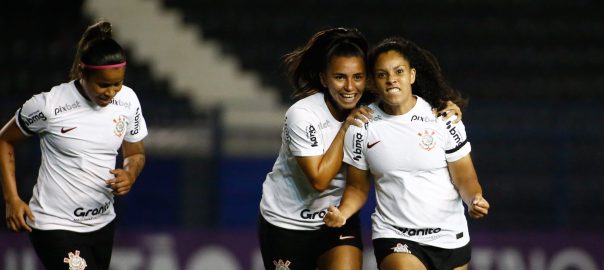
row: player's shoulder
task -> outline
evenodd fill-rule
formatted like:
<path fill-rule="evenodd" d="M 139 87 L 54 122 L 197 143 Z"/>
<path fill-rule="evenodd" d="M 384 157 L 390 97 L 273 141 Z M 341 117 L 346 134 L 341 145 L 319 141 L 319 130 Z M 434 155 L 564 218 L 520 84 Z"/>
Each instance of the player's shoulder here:
<path fill-rule="evenodd" d="M 300 99 L 290 106 L 286 112 L 286 116 L 298 116 L 311 117 L 316 116 L 317 112 L 322 112 L 325 105 L 321 93 L 317 93 L 307 97 Z"/>
<path fill-rule="evenodd" d="M 64 101 L 68 96 L 72 96 L 74 91 L 75 91 L 75 87 L 72 80 L 72 82 L 63 83 L 54 86 L 49 90 L 43 92 L 39 92 L 33 95 L 25 104 L 30 104 L 34 106 L 42 107 L 51 106 L 58 104 Z"/>

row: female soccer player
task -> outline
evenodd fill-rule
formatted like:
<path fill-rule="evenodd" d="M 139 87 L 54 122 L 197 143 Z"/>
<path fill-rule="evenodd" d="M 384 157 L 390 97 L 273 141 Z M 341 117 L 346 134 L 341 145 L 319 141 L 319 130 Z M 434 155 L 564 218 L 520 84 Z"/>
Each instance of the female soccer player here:
<path fill-rule="evenodd" d="M 451 100 L 458 104 L 464 104 L 461 95 L 446 83 L 436 59 L 431 53 L 404 39 L 394 38 L 384 40 L 372 50 L 368 63 L 380 99 L 369 106 L 374 112 L 374 118 L 362 128 L 351 127 L 346 134 L 344 162 L 348 163 L 347 185 L 339 208 L 331 207 L 324 220 L 328 226 L 336 227 L 345 226 L 349 218 L 360 209 L 366 200 L 372 175 L 375 182 L 377 205 L 372 217 L 373 242 L 376 259 L 380 270 L 398 269 L 467 269 L 471 251 L 468 229 L 463 202 L 467 205 L 469 215 L 474 218 L 484 217 L 488 212 L 489 204 L 483 197 L 470 154 L 471 147 L 468 141 L 463 123 L 434 117 L 431 109 L 444 106 L 443 100 Z"/>
<path fill-rule="evenodd" d="M 130 191 L 145 163 L 143 140 L 147 134 L 147 128 L 138 99 L 134 91 L 123 84 L 126 66 L 126 59 L 123 49 L 111 36 L 111 24 L 105 20 L 88 27 L 81 38 L 71 71 L 71 81 L 53 87 L 50 91 L 37 94 L 23 104 L 0 132 L 0 159 L 3 193 L 6 204 L 6 219 L 8 228 L 16 232 L 27 230 L 35 250 L 46 269 L 109 269 L 114 233 L 114 195 L 125 195 Z M 14 144 L 34 135 L 39 135 L 42 158 L 37 180 L 29 205 L 22 201 L 17 192 L 15 168 Z M 116 168 L 117 150 L 121 147 L 123 155 L 123 168 Z"/>
<path fill-rule="evenodd" d="M 365 89 L 366 75 L 365 62 L 368 45 L 363 35 L 355 29 L 335 28 L 318 32 L 302 47 L 286 55 L 285 62 L 290 80 L 295 88 L 294 96 L 300 99 L 288 109 L 285 116 L 281 150 L 272 170 L 266 177 L 263 186 L 263 193 L 260 205 L 259 238 L 265 269 L 351 269 L 360 270 L 362 266 L 362 241 L 358 214 L 353 215 L 345 226 L 335 229 L 324 226 L 323 218 L 329 205 L 338 205 L 345 185 L 342 163 L 344 136 L 351 124 L 360 126 L 370 118 L 372 110 L 357 106 Z M 459 113 L 458 107 L 453 104 L 446 110 L 455 110 Z"/>

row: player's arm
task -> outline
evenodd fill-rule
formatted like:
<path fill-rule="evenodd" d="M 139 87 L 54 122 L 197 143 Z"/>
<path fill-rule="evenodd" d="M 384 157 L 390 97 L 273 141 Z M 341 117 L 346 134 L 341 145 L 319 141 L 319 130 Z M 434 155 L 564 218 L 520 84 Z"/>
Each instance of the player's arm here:
<path fill-rule="evenodd" d="M 110 172 L 115 175 L 115 178 L 106 181 L 107 185 L 112 188 L 115 195 L 124 195 L 129 192 L 143 168 L 145 163 L 145 159 L 144 142 L 142 141 L 132 143 L 130 142 L 124 141 L 122 145 L 122 151 L 124 159 L 123 162 L 123 168 L 116 168 Z"/>
<path fill-rule="evenodd" d="M 339 171 L 342 164 L 343 154 L 343 144 L 346 131 L 350 125 L 362 126 L 364 123 L 368 122 L 371 116 L 372 110 L 367 107 L 362 107 L 352 111 L 344 122 L 328 149 L 323 155 L 317 156 L 297 156 L 296 159 L 298 164 L 309 180 L 314 189 L 321 192 L 327 189 L 331 181 Z"/>
<path fill-rule="evenodd" d="M 458 190 L 463 200 L 468 207 L 468 213 L 473 218 L 481 218 L 487 215 L 490 205 L 483 197 L 481 187 L 478 180 L 470 154 L 469 154 L 453 162 L 448 163 L 448 168 L 454 183 Z"/>
<path fill-rule="evenodd" d="M 347 179 L 346 184 L 340 204 L 337 208 L 333 206 L 329 207 L 324 219 L 325 224 L 330 227 L 340 227 L 346 224 L 347 219 L 360 210 L 365 203 L 367 199 L 370 188 L 369 171 L 362 170 L 350 165 L 347 170 Z"/>
<path fill-rule="evenodd" d="M 8 228 L 13 231 L 17 232 L 24 230 L 31 232 L 31 228 L 27 224 L 25 220 L 25 215 L 31 220 L 35 219 L 28 205 L 19 197 L 16 184 L 14 144 L 24 140 L 28 137 L 20 131 L 16 123 L 15 116 L 0 130 L 0 164 L 2 175 L 1 179 L 3 195 L 6 207 L 6 223 Z"/>

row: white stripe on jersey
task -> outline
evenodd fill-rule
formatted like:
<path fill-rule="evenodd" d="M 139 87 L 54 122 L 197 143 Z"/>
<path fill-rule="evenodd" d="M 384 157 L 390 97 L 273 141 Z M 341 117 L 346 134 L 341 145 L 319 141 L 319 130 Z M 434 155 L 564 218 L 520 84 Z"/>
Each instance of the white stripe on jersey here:
<path fill-rule="evenodd" d="M 369 105 L 374 111 L 374 119 L 362 129 L 351 125 L 347 132 L 344 147 L 344 162 L 363 170 L 370 170 L 374 178 L 377 201 L 376 209 L 372 216 L 373 222 L 373 238 L 401 238 L 443 248 L 458 248 L 468 243 L 469 238 L 462 200 L 452 183 L 448 172 L 447 163 L 460 159 L 470 153 L 471 147 L 467 141 L 464 123 L 452 124 L 451 119 L 446 121 L 434 117 L 430 105 L 424 100 L 417 96 L 417 103 L 410 111 L 403 115 L 388 115 L 379 108 L 376 103 Z"/>
<path fill-rule="evenodd" d="M 322 93 L 318 93 L 301 100 L 292 105 L 286 113 L 282 135 L 282 143 L 279 155 L 271 172 L 267 175 L 263 185 L 263 191 L 260 209 L 262 216 L 273 225 L 283 228 L 297 230 L 316 230 L 324 224 L 323 220 L 327 207 L 338 205 L 342 195 L 345 180 L 341 169 L 331 182 L 328 189 L 320 193 L 313 188 L 303 172 L 299 167 L 296 160 L 295 156 L 314 156 L 323 155 L 328 149 L 340 128 L 342 124 L 334 118 L 327 107 Z"/>
<path fill-rule="evenodd" d="M 109 171 L 115 168 L 117 152 L 123 141 L 138 142 L 147 135 L 147 129 L 138 98 L 131 88 L 124 86 L 107 107 L 101 107 L 87 100 L 78 92 L 73 81 L 53 87 L 50 91 L 35 95 L 24 104 L 16 113 L 17 124 L 24 134 L 39 134 L 42 157 L 38 177 L 30 203 L 30 207 L 35 217 L 35 221 L 27 220 L 31 227 L 42 230 L 52 230 L 59 229 L 80 232 L 90 232 L 101 228 L 115 218 L 112 190 L 105 185 L 105 181 L 114 177 Z"/>

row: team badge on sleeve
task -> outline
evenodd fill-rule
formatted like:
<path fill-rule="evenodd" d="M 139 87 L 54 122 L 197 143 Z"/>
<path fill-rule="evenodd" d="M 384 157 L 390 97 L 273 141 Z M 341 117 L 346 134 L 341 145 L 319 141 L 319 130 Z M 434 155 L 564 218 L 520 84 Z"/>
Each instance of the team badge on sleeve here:
<path fill-rule="evenodd" d="M 68 253 L 69 258 L 64 258 L 64 263 L 67 263 L 69 266 L 69 270 L 84 270 L 87 266 L 86 262 L 84 258 L 80 257 L 80 252 L 79 250 L 75 250 L 75 255 L 73 251 Z"/>
<path fill-rule="evenodd" d="M 418 133 L 418 135 L 420 138 L 419 144 L 421 148 L 425 149 L 425 150 L 429 151 L 435 147 L 436 143 L 436 142 L 433 136 L 436 132 L 431 129 L 427 129 L 422 132 Z"/>

